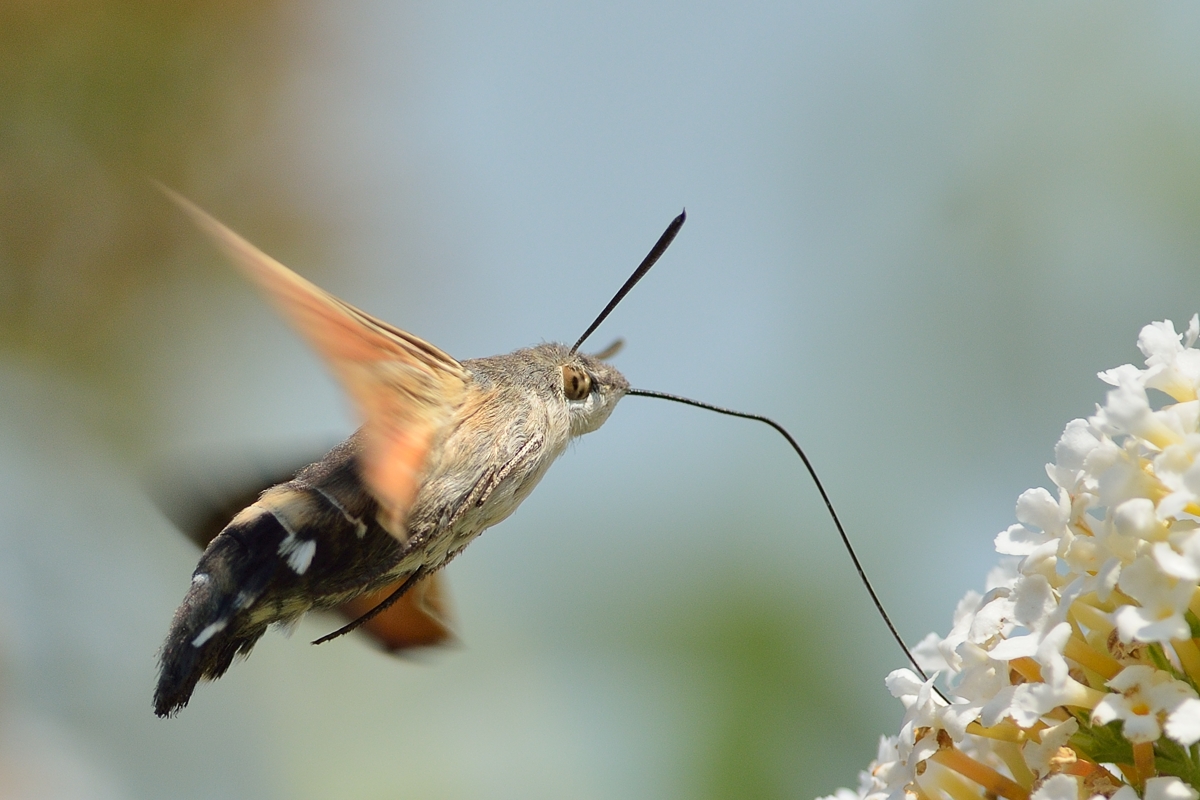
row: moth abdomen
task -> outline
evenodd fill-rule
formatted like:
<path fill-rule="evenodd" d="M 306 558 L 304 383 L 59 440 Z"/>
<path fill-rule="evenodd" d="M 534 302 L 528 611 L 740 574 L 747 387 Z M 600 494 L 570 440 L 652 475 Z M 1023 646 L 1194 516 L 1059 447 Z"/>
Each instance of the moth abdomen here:
<path fill-rule="evenodd" d="M 160 656 L 160 674 L 154 700 L 156 715 L 166 716 L 185 706 L 200 679 L 215 679 L 224 673 L 238 654 L 247 654 L 270 623 L 247 624 L 247 611 L 270 585 L 280 563 L 278 559 L 255 557 L 254 543 L 264 535 L 271 536 L 277 532 L 254 530 L 272 525 L 270 515 L 263 515 L 247 523 L 244 530 L 231 531 L 232 525 L 214 539 L 201 557 L 187 594 L 174 616 Z"/>
<path fill-rule="evenodd" d="M 337 448 L 324 461 L 301 472 L 297 479 L 271 488 L 240 513 L 208 544 L 195 570 L 190 588 L 174 617 L 161 654 L 161 671 L 155 698 L 155 713 L 164 717 L 185 705 L 199 680 L 217 678 L 226 671 L 236 656 L 247 654 L 271 623 L 288 623 L 312 608 L 331 608 L 389 582 L 389 572 L 399 560 L 402 546 L 375 521 L 374 505 L 355 479 L 355 462 Z"/>

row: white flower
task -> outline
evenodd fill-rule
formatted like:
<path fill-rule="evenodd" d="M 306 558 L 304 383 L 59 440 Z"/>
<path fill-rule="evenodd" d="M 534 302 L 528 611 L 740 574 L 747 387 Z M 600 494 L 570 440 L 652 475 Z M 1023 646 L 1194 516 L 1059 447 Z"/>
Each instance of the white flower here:
<path fill-rule="evenodd" d="M 1114 509 L 1112 524 L 1117 534 L 1131 539 L 1158 540 L 1165 536 L 1166 528 L 1157 517 L 1153 501 L 1143 497 L 1137 497 L 1126 501 Z"/>
<path fill-rule="evenodd" d="M 1181 702 L 1169 715 L 1164 726 L 1165 731 L 1169 738 L 1185 746 L 1189 747 L 1200 740 L 1200 699 L 1189 697 Z"/>
<path fill-rule="evenodd" d="M 897 669 L 888 675 L 884 683 L 891 694 L 902 702 L 906 712 L 901 724 L 898 746 L 899 761 L 915 772 L 916 765 L 937 751 L 935 731 L 941 728 L 940 711 L 946 707 L 935 694 L 932 688 L 933 678 L 923 681 L 909 669 Z"/>
<path fill-rule="evenodd" d="M 1117 611 L 1115 619 L 1122 641 L 1164 642 L 1190 637 L 1190 630 L 1184 615 L 1197 588 L 1197 581 L 1171 577 L 1162 571 L 1152 558 L 1143 555 L 1122 570 L 1118 584 L 1121 590 L 1139 602 L 1141 606 L 1125 606 Z"/>
<path fill-rule="evenodd" d="M 1139 440 L 1131 439 L 1128 446 L 1122 447 L 1110 439 L 1105 439 L 1089 454 L 1086 465 L 1093 480 L 1098 503 L 1109 508 L 1115 507 L 1128 500 L 1139 497 L 1149 497 L 1158 483 L 1146 474 L 1142 461 Z"/>
<path fill-rule="evenodd" d="M 1079 800 L 1079 780 L 1073 776 L 1065 774 L 1058 774 L 1047 779 L 1031 796 L 1031 800 Z"/>
<path fill-rule="evenodd" d="M 1173 678 L 1167 673 L 1146 665 L 1134 665 L 1126 668 L 1106 684 L 1121 694 L 1108 694 L 1092 711 L 1092 722 L 1103 725 L 1116 719 L 1123 720 L 1123 736 L 1133 743 L 1157 741 L 1162 734 L 1161 721 L 1181 708 L 1186 700 L 1197 700 L 1197 694 L 1189 685 Z M 1180 720 L 1179 728 L 1190 730 L 1194 711 L 1190 707 L 1184 712 L 1187 718 Z"/>
<path fill-rule="evenodd" d="M 992 704 L 999 695 L 1007 698 L 1000 704 L 1006 706 L 1012 700 L 1006 692 L 1010 687 L 1010 671 L 1007 663 L 993 659 L 988 651 L 971 643 L 964 643 L 959 650 L 963 669 L 951 685 L 951 689 L 956 697 L 979 708 L 983 724 L 989 728 L 1004 716 L 1004 709 L 997 707 L 985 709 L 988 704 Z"/>
<path fill-rule="evenodd" d="M 1177 515 L 1191 504 L 1195 504 L 1200 494 L 1200 465 L 1197 461 L 1197 456 L 1200 452 L 1200 434 L 1192 432 L 1184 435 L 1180 441 L 1165 448 L 1155 459 L 1154 464 L 1156 477 L 1172 492 L 1158 502 L 1158 515 L 1164 519 Z M 1195 402 L 1187 404 L 1195 407 Z"/>
<path fill-rule="evenodd" d="M 910 774 L 898 768 L 898 755 L 896 737 L 881 737 L 876 758 L 867 769 L 859 773 L 859 784 L 857 792 L 846 789 L 838 789 L 834 794 L 818 800 L 890 800 L 905 800 L 904 788 L 912 779 Z"/>
<path fill-rule="evenodd" d="M 1037 648 L 1034 652 L 1035 658 L 1042 666 L 1043 681 L 1024 683 L 1014 687 L 1010 695 L 1010 700 L 1001 707 L 990 704 L 989 711 L 1011 717 L 1021 727 L 1034 726 L 1043 715 L 1059 706 L 1084 706 L 1089 704 L 1090 698 L 1089 690 L 1069 675 L 1069 670 L 1062 653 L 1063 649 L 1071 634 L 1071 626 L 1064 622 L 1056 626 L 1037 642 Z"/>
<path fill-rule="evenodd" d="M 1165 574 L 1177 578 L 1194 581 L 1200 580 L 1200 529 L 1192 528 L 1185 528 L 1171 533 L 1169 542 L 1158 542 L 1153 545 L 1152 554 L 1156 563 Z"/>
<path fill-rule="evenodd" d="M 1099 428 L 1111 436 L 1130 434 L 1146 441 L 1159 448 L 1163 448 L 1175 442 L 1177 436 L 1151 408 L 1142 380 L 1122 374 L 1118 387 L 1108 392 L 1105 405 L 1093 418 Z"/>
<path fill-rule="evenodd" d="M 1200 317 L 1194 314 L 1183 337 L 1176 333 L 1173 324 L 1169 320 L 1145 326 L 1139 336 L 1138 347 L 1146 357 L 1147 371 L 1146 386 L 1162 391 L 1182 403 L 1196 398 L 1196 390 L 1200 383 L 1200 352 L 1193 349 L 1200 327 Z"/>
<path fill-rule="evenodd" d="M 839 788 L 834 794 L 818 798 L 818 800 L 858 800 L 862 795 L 849 789 L 843 788 Z"/>
<path fill-rule="evenodd" d="M 1020 577 L 1020 559 L 1008 557 L 1002 557 L 996 565 L 989 570 L 984 583 L 985 591 L 990 592 L 999 588 L 1011 589 Z"/>
<path fill-rule="evenodd" d="M 1046 466 L 1048 475 L 1055 484 L 1069 492 L 1076 493 L 1081 489 L 1085 488 L 1084 481 L 1092 476 L 1085 471 L 1085 465 L 1091 452 L 1103 442 L 1102 435 L 1092 427 L 1088 420 L 1076 419 L 1068 423 L 1055 448 L 1055 464 Z"/>
<path fill-rule="evenodd" d="M 956 653 L 957 647 L 968 639 L 974 624 L 975 616 L 984 598 L 974 591 L 968 591 L 966 595 L 960 600 L 955 609 L 951 631 L 944 639 L 931 632 L 916 648 L 924 654 L 931 644 L 937 648 L 937 657 L 930 653 L 924 656 L 923 668 L 930 672 L 956 670 L 960 667 L 960 658 Z"/>
<path fill-rule="evenodd" d="M 1138 340 L 1146 366 L 1124 365 L 1099 374 L 1113 388 L 1092 417 L 1068 422 L 1046 470 L 1057 489 L 1034 488 L 1020 494 L 1013 524 L 995 537 L 996 551 L 1006 558 L 988 574 L 985 595 L 970 591 L 956 607 L 951 630 L 944 638 L 931 634 L 914 650 L 923 666 L 944 676 L 946 703 L 927 682 L 905 669 L 889 674 L 886 685 L 906 709 L 899 736 L 881 741 L 880 753 L 855 794 L 842 791 L 832 799 L 905 800 L 912 797 L 999 798 L 1014 800 L 1137 799 L 1141 789 L 1144 800 L 1200 800 L 1200 752 L 1200 639 L 1192 639 L 1193 608 L 1200 613 L 1200 388 L 1200 316 L 1194 316 L 1182 336 L 1169 321 L 1145 326 Z M 1147 391 L 1164 393 L 1175 401 L 1155 410 Z M 1102 728 L 1119 719 L 1119 728 Z"/>
<path fill-rule="evenodd" d="M 1147 779 L 1144 796 L 1144 800 L 1198 800 L 1200 793 L 1195 789 L 1186 785 L 1177 777 L 1160 777 Z"/>
<path fill-rule="evenodd" d="M 1040 742 L 1031 743 L 1024 748 L 1023 757 L 1028 767 L 1039 777 L 1048 775 L 1051 768 L 1051 760 L 1077 730 L 1079 726 L 1077 720 L 1072 718 L 1042 731 Z"/>
<path fill-rule="evenodd" d="M 997 535 L 995 544 L 998 553 L 1010 555 L 1030 555 L 1038 546 L 1064 535 L 1071 510 L 1070 497 L 1063 491 L 1057 501 L 1044 489 L 1039 487 L 1022 493 L 1017 502 L 1016 517 L 1021 524 L 1011 527 Z"/>

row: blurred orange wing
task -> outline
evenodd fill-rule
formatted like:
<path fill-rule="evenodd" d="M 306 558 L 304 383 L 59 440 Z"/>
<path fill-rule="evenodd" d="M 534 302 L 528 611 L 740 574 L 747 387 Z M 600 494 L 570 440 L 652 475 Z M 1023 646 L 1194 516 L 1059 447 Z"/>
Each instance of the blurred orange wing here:
<path fill-rule="evenodd" d="M 465 397 L 469 376 L 459 362 L 429 343 L 374 318 L 312 284 L 266 254 L 183 197 L 164 187 L 164 192 L 183 209 L 258 286 L 319 353 L 351 397 L 365 422 L 364 480 L 382 508 L 384 528 L 405 542 L 404 519 L 420 486 L 425 460 L 435 439 Z"/>

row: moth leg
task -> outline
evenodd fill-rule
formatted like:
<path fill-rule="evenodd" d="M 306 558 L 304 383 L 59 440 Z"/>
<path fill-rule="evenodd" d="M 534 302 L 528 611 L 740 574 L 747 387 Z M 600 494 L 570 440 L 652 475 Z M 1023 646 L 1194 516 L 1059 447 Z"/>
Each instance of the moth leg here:
<path fill-rule="evenodd" d="M 312 642 L 316 646 L 351 632 L 389 608 L 402 597 L 427 574 L 427 568 L 423 565 L 415 570 L 397 589 L 380 603 L 366 613 L 335 631 Z"/>
<path fill-rule="evenodd" d="M 536 435 L 530 439 L 507 461 L 499 469 L 489 468 L 482 473 L 465 497 L 458 503 L 453 512 L 441 525 L 442 530 L 450 530 L 466 512 L 473 508 L 479 508 L 483 506 L 502 482 L 508 477 L 517 465 L 539 451 L 544 443 L 544 437 Z"/>
<path fill-rule="evenodd" d="M 540 434 L 534 436 L 525 443 L 512 458 L 508 461 L 495 473 L 484 487 L 480 495 L 474 502 L 476 507 L 482 507 L 494 491 L 512 471 L 518 464 L 541 449 L 544 439 Z"/>
<path fill-rule="evenodd" d="M 470 491 L 460 504 L 445 527 L 449 528 L 471 507 L 482 507 L 494 491 L 511 473 L 516 466 L 531 455 L 541 449 L 544 439 L 539 435 L 531 438 L 498 470 L 487 470 L 476 482 Z M 416 569 L 394 592 L 369 611 L 333 632 L 313 641 L 314 646 L 321 644 L 351 632 L 386 610 L 402 597 L 428 573 L 427 567 L 423 565 Z"/>

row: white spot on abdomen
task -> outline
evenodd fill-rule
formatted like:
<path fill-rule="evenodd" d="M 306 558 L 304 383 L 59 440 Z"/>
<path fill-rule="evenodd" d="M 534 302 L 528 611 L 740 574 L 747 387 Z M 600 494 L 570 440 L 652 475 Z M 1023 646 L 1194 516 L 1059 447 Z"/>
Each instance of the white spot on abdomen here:
<path fill-rule="evenodd" d="M 225 629 L 229 620 L 221 619 L 208 625 L 193 639 L 192 644 L 195 647 L 200 647 L 216 634 Z"/>
<path fill-rule="evenodd" d="M 364 537 L 367 531 L 367 525 L 360 519 L 352 515 L 329 493 L 319 487 L 313 487 L 319 494 L 337 510 L 339 511 L 348 522 L 354 526 L 356 535 L 360 539 Z"/>
<path fill-rule="evenodd" d="M 315 540 L 301 540 L 290 534 L 280 543 L 278 553 L 285 558 L 290 568 L 298 574 L 303 575 L 310 565 L 315 554 L 316 544 Z"/>

